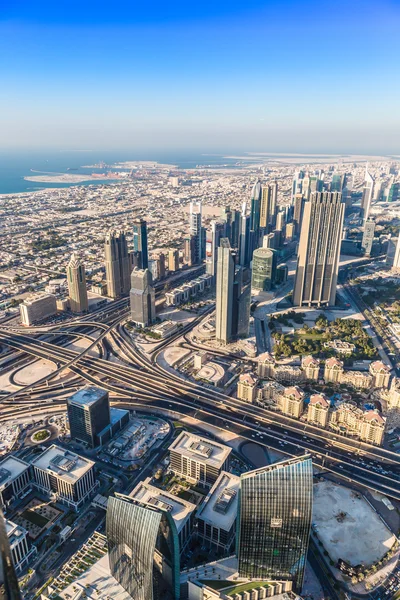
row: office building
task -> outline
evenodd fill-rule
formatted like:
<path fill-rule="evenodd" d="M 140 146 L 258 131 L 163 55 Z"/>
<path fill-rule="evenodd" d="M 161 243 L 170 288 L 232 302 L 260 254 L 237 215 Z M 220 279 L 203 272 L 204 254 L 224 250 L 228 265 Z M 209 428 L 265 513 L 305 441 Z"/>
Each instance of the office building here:
<path fill-rule="evenodd" d="M 88 298 L 86 282 L 85 268 L 77 254 L 73 253 L 70 261 L 67 267 L 67 277 L 69 293 L 69 305 L 72 312 L 77 313 L 88 312 Z"/>
<path fill-rule="evenodd" d="M 147 222 L 143 219 L 139 219 L 134 220 L 133 227 L 133 251 L 137 254 L 138 258 L 138 264 L 134 265 L 141 269 L 145 269 L 148 268 L 148 250 L 147 227 Z"/>
<path fill-rule="evenodd" d="M 365 223 L 363 233 L 361 246 L 363 251 L 366 256 L 370 256 L 372 248 L 374 237 L 375 227 L 375 223 L 372 219 L 368 219 Z"/>
<path fill-rule="evenodd" d="M 107 288 L 107 292 L 108 296 L 114 299 L 125 296 L 129 293 L 130 283 L 130 260 L 126 238 L 124 231 L 111 231 L 106 234 L 104 249 L 105 253 L 105 261 Z"/>
<path fill-rule="evenodd" d="M 98 435 L 110 424 L 110 416 L 109 395 L 107 391 L 97 387 L 88 385 L 73 394 L 67 401 L 67 409 L 71 438 L 84 443 L 93 448 L 99 445 Z"/>
<path fill-rule="evenodd" d="M 131 277 L 130 306 L 132 320 L 137 326 L 146 327 L 154 323 L 156 315 L 155 310 L 155 293 L 152 276 L 148 269 L 139 269 L 135 268 L 132 272 Z"/>
<path fill-rule="evenodd" d="M 54 295 L 47 293 L 39 292 L 29 296 L 20 304 L 19 309 L 20 307 L 21 323 L 25 326 L 29 326 L 35 323 L 38 323 L 56 314 L 57 310 L 56 298 Z"/>
<path fill-rule="evenodd" d="M 204 487 L 211 487 L 215 482 L 223 470 L 229 470 L 229 460 L 231 448 L 222 444 L 188 432 L 183 431 L 169 447 L 170 457 L 170 468 L 173 473 L 185 479 L 191 483 Z"/>
<path fill-rule="evenodd" d="M 328 423 L 329 417 L 329 412 L 330 402 L 329 398 L 325 396 L 325 394 L 322 393 L 318 394 L 312 394 L 308 405 L 307 416 L 307 421 L 312 424 L 321 426 L 322 427 L 326 427 Z"/>
<path fill-rule="evenodd" d="M 295 591 L 300 592 L 303 582 L 311 525 L 312 511 L 313 478 L 312 459 L 307 455 L 293 458 L 242 474 L 240 484 L 239 521 L 237 547 L 239 566 L 239 576 L 259 580 L 292 580 Z"/>
<path fill-rule="evenodd" d="M 344 174 L 333 174 L 332 179 L 330 186 L 330 191 L 333 192 L 342 192 L 344 181 Z"/>
<path fill-rule="evenodd" d="M 179 251 L 175 249 L 171 249 L 168 253 L 168 269 L 170 272 L 174 272 L 179 270 Z"/>
<path fill-rule="evenodd" d="M 173 600 L 178 600 L 180 595 L 180 553 L 177 529 L 172 515 L 169 502 L 141 502 L 129 496 L 117 494 L 108 500 L 106 524 L 110 571 L 119 584 L 136 600 L 152 600 L 164 597 L 168 598 L 172 596 Z"/>
<path fill-rule="evenodd" d="M 248 267 L 251 261 L 252 251 L 250 247 L 250 216 L 246 215 L 246 203 L 244 203 L 242 209 L 240 223 L 239 246 L 239 264 L 243 267 Z"/>
<path fill-rule="evenodd" d="M 304 202 L 305 202 L 303 194 L 296 194 L 294 197 L 294 202 L 293 221 L 295 228 L 295 232 L 297 236 L 300 234 L 302 222 L 304 207 Z"/>
<path fill-rule="evenodd" d="M 259 222 L 260 224 L 260 228 L 267 232 L 269 226 L 274 227 L 275 223 L 277 205 L 277 201 L 278 185 L 276 181 L 272 183 L 262 187 L 262 194 L 260 208 L 260 217 Z"/>
<path fill-rule="evenodd" d="M 340 250 L 344 213 L 344 205 L 339 192 L 312 193 L 311 199 L 305 203 L 298 253 L 298 257 L 293 296 L 293 306 L 333 306 L 335 302 Z"/>
<path fill-rule="evenodd" d="M 292 204 L 294 204 L 294 200 L 297 195 L 302 195 L 303 185 L 302 187 L 304 176 L 305 178 L 305 172 L 301 170 L 297 171 L 295 171 L 295 172 L 292 185 L 292 194 L 291 196 Z"/>
<path fill-rule="evenodd" d="M 22 596 L 19 589 L 18 579 L 16 573 L 11 550 L 5 520 L 2 512 L 0 510 L 0 598 L 3 600 L 22 600 Z"/>
<path fill-rule="evenodd" d="M 251 193 L 251 197 L 250 201 L 251 205 L 250 210 L 250 249 L 251 255 L 255 248 L 259 247 L 260 238 L 260 215 L 261 207 L 262 191 L 262 187 L 260 181 L 257 181 L 254 185 Z"/>
<path fill-rule="evenodd" d="M 31 482 L 29 464 L 18 458 L 10 454 L 0 462 L 0 508 L 3 509 L 7 508 L 12 502 L 27 493 Z"/>
<path fill-rule="evenodd" d="M 221 221 L 216 221 L 214 219 L 211 223 L 211 255 L 207 261 L 207 273 L 214 277 L 216 276 L 217 268 L 217 260 L 219 247 L 221 239 L 226 237 L 225 230 L 226 232 L 226 223 Z"/>
<path fill-rule="evenodd" d="M 51 497 L 55 500 L 67 505 L 74 510 L 78 510 L 93 494 L 97 486 L 94 469 L 95 463 L 72 452 L 63 449 L 55 445 L 52 445 L 32 461 L 34 485 L 41 491 Z"/>
<path fill-rule="evenodd" d="M 230 473 L 222 471 L 220 475 L 200 505 L 197 511 L 197 533 L 203 543 L 210 547 L 212 546 L 225 553 L 231 552 L 233 548 L 236 534 L 236 528 L 240 481 L 240 477 Z"/>
<path fill-rule="evenodd" d="M 191 265 L 199 264 L 206 258 L 206 232 L 202 225 L 202 204 L 199 202 L 196 210 L 194 203 L 190 202 L 190 213 L 189 230 L 191 241 Z"/>
<path fill-rule="evenodd" d="M 23 572 L 27 566 L 31 564 L 37 553 L 37 548 L 31 545 L 27 530 L 23 527 L 12 522 L 13 521 L 6 520 L 5 522 L 6 530 L 11 552 L 12 560 L 15 570 L 19 575 Z"/>
<path fill-rule="evenodd" d="M 370 210 L 374 192 L 374 179 L 370 174 L 368 170 L 368 165 L 367 165 L 365 174 L 365 178 L 361 202 L 361 208 L 360 215 L 363 220 L 363 223 L 365 223 L 369 217 Z"/>
<path fill-rule="evenodd" d="M 390 186 L 388 191 L 387 198 L 386 202 L 395 202 L 399 200 L 400 200 L 400 182 L 393 182 Z"/>
<path fill-rule="evenodd" d="M 252 270 L 252 281 L 251 285 L 252 289 L 260 291 L 270 291 L 273 287 L 276 277 L 276 266 L 277 260 L 275 251 L 269 248 L 257 248 L 253 253 Z"/>

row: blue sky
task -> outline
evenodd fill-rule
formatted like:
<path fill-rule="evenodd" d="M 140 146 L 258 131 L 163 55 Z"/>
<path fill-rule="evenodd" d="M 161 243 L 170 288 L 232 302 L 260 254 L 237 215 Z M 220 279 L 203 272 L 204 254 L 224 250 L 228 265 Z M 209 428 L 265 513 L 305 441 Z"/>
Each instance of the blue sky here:
<path fill-rule="evenodd" d="M 392 0 L 282 1 L 245 1 L 153 2 L 51 1 L 0 0 L 0 148 L 119 149 L 151 149 L 182 148 L 233 151 L 326 151 L 400 153 L 400 2 Z"/>

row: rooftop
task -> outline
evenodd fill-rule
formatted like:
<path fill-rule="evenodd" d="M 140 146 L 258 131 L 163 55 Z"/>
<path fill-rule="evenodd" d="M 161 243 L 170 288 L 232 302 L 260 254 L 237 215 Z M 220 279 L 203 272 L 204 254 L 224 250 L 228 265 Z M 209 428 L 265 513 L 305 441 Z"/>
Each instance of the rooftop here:
<path fill-rule="evenodd" d="M 170 513 L 174 520 L 178 533 L 183 527 L 192 513 L 196 509 L 196 505 L 149 484 L 150 477 L 143 482 L 140 482 L 131 493 L 129 497 L 151 506 Z"/>
<path fill-rule="evenodd" d="M 238 506 L 238 495 L 240 484 L 240 477 L 224 471 L 223 470 L 197 511 L 197 518 L 200 518 L 207 522 L 223 529 L 229 531 L 236 519 Z"/>
<path fill-rule="evenodd" d="M 14 456 L 7 456 L 0 464 L 0 490 L 22 474 L 25 471 L 29 468 L 29 464 L 21 460 Z"/>
<path fill-rule="evenodd" d="M 322 394 L 315 394 L 311 395 L 310 399 L 310 403 L 311 405 L 315 405 L 319 404 L 324 408 L 328 408 L 330 404 L 330 402 L 325 395 L 325 394 L 320 393 Z"/>
<path fill-rule="evenodd" d="M 72 403 L 76 405 L 86 406 L 89 407 L 95 404 L 98 400 L 102 398 L 106 395 L 108 395 L 108 392 L 101 388 L 94 386 L 86 386 L 74 393 L 68 400 L 69 405 Z"/>
<path fill-rule="evenodd" d="M 189 432 L 183 431 L 174 442 L 170 445 L 169 450 L 178 452 L 200 462 L 206 463 L 216 468 L 221 468 L 231 453 L 232 449 L 229 447 L 214 441 L 199 436 Z"/>
<path fill-rule="evenodd" d="M 93 467 L 95 463 L 90 460 L 56 446 L 57 445 L 53 445 L 48 448 L 32 462 L 35 467 L 53 473 L 62 478 L 70 483 L 74 483 L 89 471 Z"/>

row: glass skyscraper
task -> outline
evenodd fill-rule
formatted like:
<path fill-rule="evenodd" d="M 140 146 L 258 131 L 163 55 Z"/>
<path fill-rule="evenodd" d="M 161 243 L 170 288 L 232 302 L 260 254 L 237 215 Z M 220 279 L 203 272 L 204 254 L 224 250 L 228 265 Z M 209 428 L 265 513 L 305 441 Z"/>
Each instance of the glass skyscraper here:
<path fill-rule="evenodd" d="M 237 550 L 239 565 L 239 576 L 263 580 L 293 580 L 293 588 L 300 592 L 303 581 L 312 517 L 312 497 L 313 475 L 311 458 L 306 455 L 287 460 L 246 473 L 241 476 L 237 545 Z"/>
<path fill-rule="evenodd" d="M 137 267 L 143 269 L 148 269 L 148 251 L 147 228 L 147 222 L 143 219 L 137 219 L 133 225 L 133 249 L 139 258 L 138 257 L 138 262 Z"/>

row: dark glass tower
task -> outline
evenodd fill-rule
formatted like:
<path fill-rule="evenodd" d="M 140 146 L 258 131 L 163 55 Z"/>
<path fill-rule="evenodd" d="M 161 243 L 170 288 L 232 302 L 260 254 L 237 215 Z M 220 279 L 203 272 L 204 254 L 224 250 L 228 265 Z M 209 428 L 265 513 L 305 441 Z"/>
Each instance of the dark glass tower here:
<path fill-rule="evenodd" d="M 110 416 L 109 397 L 108 392 L 100 388 L 93 386 L 87 386 L 77 392 L 67 400 L 67 407 L 71 436 L 72 439 L 81 441 L 93 448 L 98 445 L 98 434 L 110 424 Z"/>
<path fill-rule="evenodd" d="M 3 513 L 0 510 L 0 600 L 23 600 L 19 590 L 19 586 L 12 559 L 11 551 L 7 534 Z"/>
<path fill-rule="evenodd" d="M 142 269 L 148 269 L 148 251 L 147 228 L 147 222 L 142 219 L 137 219 L 133 225 L 133 248 L 135 253 L 139 253 L 139 262 L 136 266 Z"/>
<path fill-rule="evenodd" d="M 306 455 L 281 462 L 249 472 L 241 476 L 237 546 L 239 565 L 239 576 L 254 579 L 265 580 L 272 579 L 293 581 L 293 588 L 300 592 L 303 581 L 312 517 L 312 497 L 313 475 L 311 458 Z"/>

